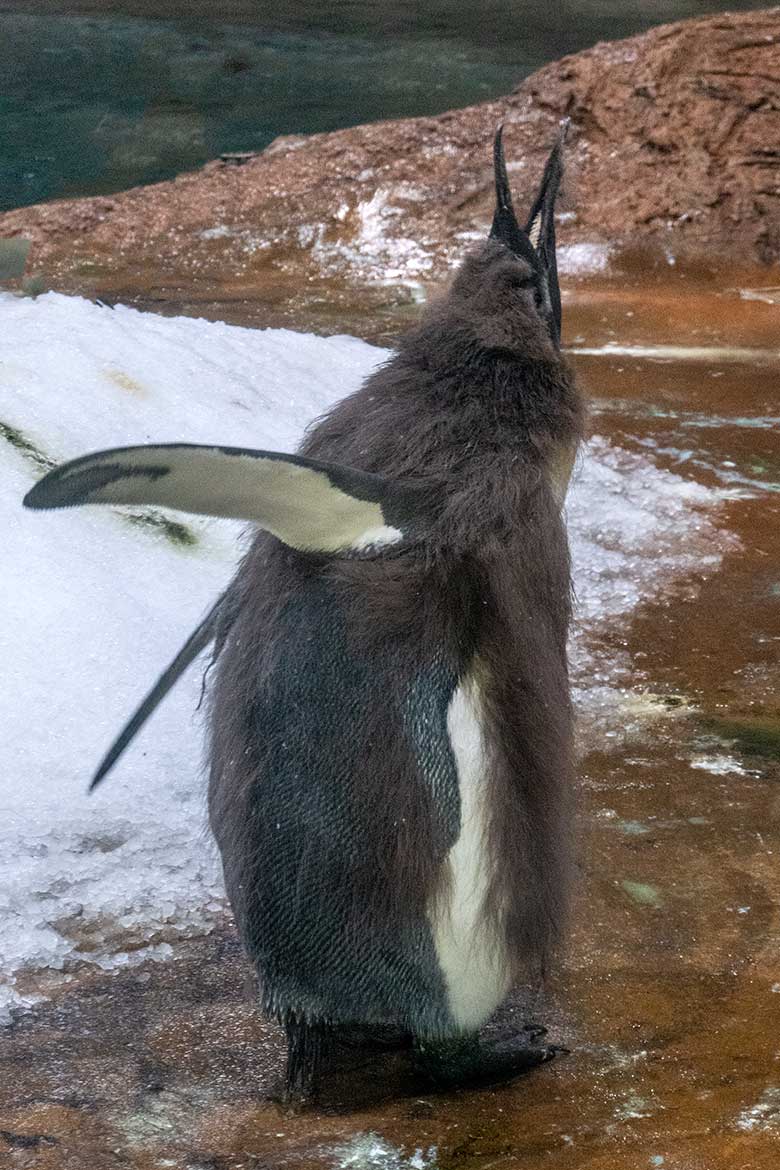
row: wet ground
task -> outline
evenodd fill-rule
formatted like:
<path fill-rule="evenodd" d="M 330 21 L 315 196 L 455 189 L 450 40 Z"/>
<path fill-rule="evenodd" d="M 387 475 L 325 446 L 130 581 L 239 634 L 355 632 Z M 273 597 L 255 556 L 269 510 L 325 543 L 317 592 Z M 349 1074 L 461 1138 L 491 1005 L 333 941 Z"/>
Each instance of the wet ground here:
<path fill-rule="evenodd" d="M 718 525 L 735 536 L 717 573 L 680 580 L 674 593 L 603 635 L 599 650 L 628 663 L 624 685 L 599 734 L 588 733 L 582 768 L 581 889 L 572 946 L 544 1001 L 527 1008 L 510 1004 L 493 1027 L 505 1035 L 532 1012 L 571 1053 L 510 1087 L 437 1096 L 421 1094 L 400 1056 L 353 1059 L 354 1070 L 334 1072 L 321 1104 L 292 1117 L 272 1100 L 283 1061 L 279 1033 L 258 1019 L 229 922 L 208 937 L 178 945 L 173 960 L 110 976 L 83 972 L 5 1034 L 0 1055 L 0 1146 L 9 1166 L 50 1170 L 172 1167 L 190 1170 L 274 1170 L 284 1167 L 571 1170 L 774 1170 L 780 1157 L 780 391 L 780 294 L 761 273 L 712 278 L 633 260 L 615 277 L 573 284 L 567 292 L 567 338 L 593 402 L 593 430 L 689 478 L 726 489 Z M 353 329 L 361 314 L 345 290 L 345 316 Z"/>

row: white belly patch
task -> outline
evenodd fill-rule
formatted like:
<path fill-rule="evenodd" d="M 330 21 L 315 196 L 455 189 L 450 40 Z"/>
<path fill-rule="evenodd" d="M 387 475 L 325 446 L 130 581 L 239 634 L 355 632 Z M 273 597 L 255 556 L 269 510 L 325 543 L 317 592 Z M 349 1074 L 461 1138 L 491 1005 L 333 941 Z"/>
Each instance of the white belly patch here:
<path fill-rule="evenodd" d="M 474 684 L 467 681 L 455 690 L 448 709 L 448 731 L 456 761 L 461 805 L 461 832 L 447 859 L 451 877 L 449 889 L 430 911 L 437 956 L 445 978 L 452 1016 L 459 1029 L 465 1032 L 479 1028 L 499 1005 L 509 990 L 510 976 L 505 944 L 496 934 L 483 909 L 489 878 L 485 780 L 486 758 L 481 721 L 478 692 Z"/>

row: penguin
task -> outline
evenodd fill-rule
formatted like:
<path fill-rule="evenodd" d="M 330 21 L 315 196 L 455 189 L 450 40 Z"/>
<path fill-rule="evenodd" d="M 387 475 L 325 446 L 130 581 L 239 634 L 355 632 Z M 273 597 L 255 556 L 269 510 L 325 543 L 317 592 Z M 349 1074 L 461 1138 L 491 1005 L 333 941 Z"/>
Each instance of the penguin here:
<path fill-rule="evenodd" d="M 507 1046 L 481 1041 L 480 1030 L 515 986 L 535 982 L 563 939 L 572 867 L 573 720 L 566 664 L 572 586 L 563 504 L 584 426 L 584 403 L 560 344 L 561 306 L 555 255 L 555 203 L 562 175 L 562 134 L 552 149 L 523 228 L 513 209 L 500 127 L 493 142 L 496 204 L 489 237 L 465 258 L 446 293 L 399 342 L 389 360 L 310 428 L 297 454 L 181 444 L 127 448 L 87 455 L 50 472 L 24 499 L 34 509 L 97 503 L 152 504 L 251 521 L 259 527 L 233 581 L 143 703 L 100 767 L 98 783 L 174 680 L 210 641 L 215 640 L 209 707 L 209 815 L 238 929 L 258 976 L 262 1009 L 287 1031 L 287 1096 L 301 1100 L 316 1092 L 323 1055 L 333 1040 L 359 1029 L 410 1036 L 417 1070 L 433 1084 L 447 1086 L 505 1081 L 551 1058 L 556 1050 L 532 1033 Z"/>

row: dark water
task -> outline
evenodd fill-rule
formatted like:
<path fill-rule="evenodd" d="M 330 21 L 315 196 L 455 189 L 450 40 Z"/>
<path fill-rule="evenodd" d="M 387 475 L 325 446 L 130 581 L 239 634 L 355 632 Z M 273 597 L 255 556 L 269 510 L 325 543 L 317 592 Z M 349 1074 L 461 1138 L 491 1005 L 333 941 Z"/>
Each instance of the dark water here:
<path fill-rule="evenodd" d="M 412 0 L 271 3 L 232 0 L 216 5 L 197 0 L 87 0 L 81 4 L 44 0 L 0 2 L 0 210 L 72 194 L 106 192 L 169 177 L 227 151 L 260 150 L 279 134 L 323 131 L 375 119 L 437 112 L 503 94 L 542 63 L 601 40 L 625 36 L 659 22 L 711 12 L 726 6 L 704 0 L 481 0 L 431 0 L 423 5 Z M 761 3 L 731 0 L 730 11 L 763 7 Z"/>

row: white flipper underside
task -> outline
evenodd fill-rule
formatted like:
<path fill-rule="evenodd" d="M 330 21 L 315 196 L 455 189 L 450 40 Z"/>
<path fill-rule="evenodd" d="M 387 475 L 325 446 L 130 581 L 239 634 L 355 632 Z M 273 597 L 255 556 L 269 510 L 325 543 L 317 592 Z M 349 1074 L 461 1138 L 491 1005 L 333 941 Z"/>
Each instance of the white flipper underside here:
<path fill-rule="evenodd" d="M 335 485 L 325 470 L 303 465 L 297 458 L 247 450 L 181 444 L 120 449 L 83 457 L 57 469 L 36 486 L 25 501 L 30 507 L 56 507 L 96 503 L 162 506 L 200 514 L 253 521 L 295 549 L 325 552 L 385 545 L 402 540 L 402 532 L 387 522 L 380 503 L 361 498 Z M 379 478 L 346 472 L 357 480 Z"/>

